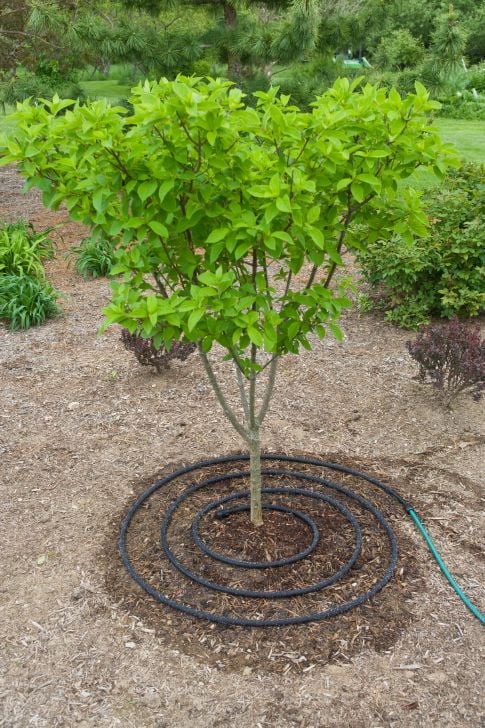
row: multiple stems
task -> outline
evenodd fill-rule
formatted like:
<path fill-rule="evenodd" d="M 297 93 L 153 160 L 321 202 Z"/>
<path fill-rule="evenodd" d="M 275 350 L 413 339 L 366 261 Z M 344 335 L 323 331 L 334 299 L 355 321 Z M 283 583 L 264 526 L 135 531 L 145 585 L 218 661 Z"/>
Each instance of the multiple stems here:
<path fill-rule="evenodd" d="M 254 525 L 258 526 L 262 525 L 262 507 L 261 444 L 260 434 L 263 421 L 267 413 L 274 388 L 278 361 L 278 357 L 273 357 L 269 366 L 269 372 L 259 411 L 257 407 L 257 381 L 258 373 L 253 370 L 246 379 L 248 380 L 248 387 L 246 387 L 243 374 L 235 362 L 237 382 L 239 390 L 241 405 L 244 416 L 242 422 L 227 399 L 218 382 L 212 365 L 206 353 L 199 346 L 198 351 L 213 390 L 226 417 L 249 447 L 250 461 L 250 484 L 251 520 Z M 251 358 L 254 365 L 256 362 L 256 346 L 251 348 Z"/>

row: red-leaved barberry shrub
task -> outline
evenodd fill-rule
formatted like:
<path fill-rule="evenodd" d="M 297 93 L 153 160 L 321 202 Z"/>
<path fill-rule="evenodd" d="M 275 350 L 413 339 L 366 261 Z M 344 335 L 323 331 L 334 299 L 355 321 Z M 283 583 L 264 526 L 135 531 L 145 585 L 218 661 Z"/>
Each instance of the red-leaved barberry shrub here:
<path fill-rule="evenodd" d="M 124 328 L 121 334 L 121 339 L 126 349 L 133 352 L 139 363 L 145 366 L 152 366 L 156 369 L 157 373 L 161 373 L 168 366 L 170 361 L 174 359 L 186 360 L 190 354 L 194 352 L 196 348 L 196 344 L 192 342 L 187 342 L 181 341 L 173 343 L 169 351 L 162 345 L 159 350 L 154 346 L 152 338 L 144 338 L 138 333 L 130 333 Z"/>
<path fill-rule="evenodd" d="M 408 352 L 419 364 L 419 381 L 430 381 L 441 393 L 446 406 L 450 407 L 452 403 L 461 392 L 469 392 L 477 402 L 485 386 L 485 340 L 481 339 L 479 325 L 470 325 L 459 321 L 458 317 L 453 317 L 450 321 L 426 326 L 421 329 L 416 339 L 407 343 Z"/>

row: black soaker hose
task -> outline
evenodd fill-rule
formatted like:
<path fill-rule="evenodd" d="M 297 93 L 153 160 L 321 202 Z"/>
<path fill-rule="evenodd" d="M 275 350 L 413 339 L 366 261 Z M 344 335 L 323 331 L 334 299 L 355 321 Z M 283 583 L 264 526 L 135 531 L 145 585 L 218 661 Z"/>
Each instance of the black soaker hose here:
<path fill-rule="evenodd" d="M 156 482 L 136 500 L 129 510 L 122 524 L 119 540 L 119 549 L 123 563 L 134 580 L 157 601 L 190 615 L 224 625 L 252 627 L 284 626 L 311 622 L 342 614 L 362 604 L 382 589 L 390 580 L 396 567 L 398 554 L 396 537 L 381 511 L 362 496 L 328 479 L 298 471 L 268 468 L 261 471 L 265 477 L 288 476 L 301 482 L 321 485 L 345 496 L 372 514 L 384 531 L 389 542 L 390 558 L 383 574 L 366 592 L 346 602 L 337 604 L 323 611 L 281 619 L 247 619 L 209 612 L 188 606 L 163 594 L 143 579 L 135 569 L 128 556 L 126 542 L 129 526 L 137 511 L 159 489 L 186 474 L 228 463 L 249 462 L 249 455 L 236 455 L 206 460 L 180 469 Z M 168 531 L 175 512 L 192 494 L 206 487 L 233 480 L 249 477 L 249 472 L 239 471 L 210 477 L 182 492 L 169 506 L 161 526 L 161 546 L 166 557 L 177 570 L 193 581 L 211 590 L 241 597 L 275 599 L 288 598 L 317 592 L 335 583 L 349 572 L 361 554 L 362 538 L 360 526 L 354 515 L 336 499 L 307 488 L 297 487 L 262 488 L 263 494 L 305 497 L 325 503 L 342 514 L 352 526 L 354 534 L 354 549 L 348 561 L 333 575 L 312 585 L 298 589 L 275 591 L 258 591 L 228 587 L 200 576 L 188 568 L 175 556 L 168 542 Z M 242 511 L 249 511 L 248 491 L 239 491 L 230 495 L 213 500 L 197 513 L 192 523 L 192 538 L 201 551 L 220 562 L 247 569 L 262 569 L 286 566 L 308 557 L 316 549 L 319 539 L 319 530 L 314 520 L 299 510 L 277 504 L 265 503 L 262 508 L 290 514 L 306 525 L 312 533 L 312 540 L 309 546 L 293 556 L 273 561 L 253 562 L 230 558 L 208 547 L 200 536 L 199 529 L 200 520 L 208 513 L 216 509 L 216 517 L 221 519 Z M 357 477 L 377 487 L 399 502 L 418 527 L 446 577 L 465 604 L 483 624 L 485 619 L 459 589 L 439 557 L 428 535 L 412 507 L 396 490 L 372 477 L 348 467 L 316 459 L 264 453 L 262 460 L 317 466 Z M 245 504 L 225 508 L 237 500 L 246 500 Z"/>

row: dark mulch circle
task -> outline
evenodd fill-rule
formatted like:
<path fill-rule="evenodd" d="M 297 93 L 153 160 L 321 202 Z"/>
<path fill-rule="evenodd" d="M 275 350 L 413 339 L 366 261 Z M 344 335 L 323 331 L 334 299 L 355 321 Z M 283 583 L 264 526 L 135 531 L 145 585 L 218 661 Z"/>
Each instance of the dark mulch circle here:
<path fill-rule="evenodd" d="M 384 589 L 364 604 L 344 614 L 321 621 L 287 627 L 249 628 L 223 626 L 186 615 L 157 602 L 138 586 L 125 570 L 117 550 L 120 524 L 131 503 L 157 479 L 176 470 L 176 465 L 138 483 L 127 507 L 110 524 L 104 557 L 107 588 L 117 602 L 149 628 L 169 647 L 197 657 L 210 664 L 231 669 L 288 671 L 294 669 L 304 671 L 329 661 L 345 661 L 366 647 L 381 651 L 390 648 L 413 618 L 409 603 L 413 595 L 423 589 L 424 581 L 415 553 L 416 548 L 401 526 L 405 516 L 401 505 L 373 486 L 352 476 L 323 470 L 314 466 L 298 466 L 297 470 L 326 477 L 366 497 L 382 511 L 396 533 L 399 546 L 399 560 L 394 576 Z M 358 518 L 362 531 L 362 551 L 355 565 L 345 578 L 324 590 L 296 597 L 271 600 L 240 597 L 209 590 L 177 572 L 166 559 L 160 544 L 161 524 L 168 506 L 183 490 L 210 476 L 239 469 L 238 464 L 219 464 L 202 473 L 189 473 L 155 492 L 135 515 L 128 531 L 127 548 L 132 564 L 145 581 L 171 599 L 204 611 L 250 619 L 276 619 L 318 612 L 350 600 L 369 589 L 382 575 L 389 561 L 389 542 L 386 534 L 373 515 L 348 498 L 339 494 L 338 500 Z M 296 495 L 291 497 L 291 506 L 311 517 L 320 531 L 319 543 L 311 555 L 293 564 L 269 569 L 243 569 L 217 561 L 202 552 L 191 538 L 191 526 L 196 513 L 212 499 L 234 493 L 234 482 L 228 481 L 196 492 L 178 508 L 168 531 L 168 542 L 174 554 L 186 567 L 205 578 L 234 588 L 261 591 L 278 591 L 306 587 L 332 575 L 351 557 L 355 540 L 354 530 L 343 514 L 330 505 Z M 233 513 L 221 520 L 211 511 L 201 519 L 199 533 L 208 548 L 232 558 L 254 561 L 274 561 L 300 552 L 308 547 L 312 539 L 311 528 L 291 514 L 268 510 L 264 512 L 264 525 L 259 528 L 252 526 L 247 512 Z M 371 463 L 322 458 L 374 474 Z M 295 487 L 294 479 L 286 475 L 271 479 L 270 487 Z M 272 494 L 270 502 L 288 506 L 288 497 Z M 248 484 L 237 482 L 236 490 L 243 490 Z"/>

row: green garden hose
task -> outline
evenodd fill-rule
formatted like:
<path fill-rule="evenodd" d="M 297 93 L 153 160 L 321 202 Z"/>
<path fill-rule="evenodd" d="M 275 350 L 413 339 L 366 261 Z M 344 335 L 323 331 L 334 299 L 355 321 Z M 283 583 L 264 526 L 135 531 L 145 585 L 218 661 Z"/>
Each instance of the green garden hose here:
<path fill-rule="evenodd" d="M 123 522 L 119 539 L 120 555 L 129 573 L 135 581 L 157 601 L 184 613 L 224 625 L 247 627 L 273 627 L 307 623 L 336 616 L 362 604 L 384 587 L 391 578 L 397 563 L 398 554 L 396 537 L 382 512 L 360 494 L 324 477 L 282 466 L 312 465 L 355 477 L 368 482 L 399 502 L 418 528 L 446 578 L 462 601 L 481 623 L 485 625 L 485 617 L 470 601 L 457 584 L 443 562 L 426 530 L 409 502 L 396 490 L 373 477 L 343 465 L 310 458 L 298 457 L 282 454 L 267 453 L 261 456 L 264 463 L 272 461 L 281 465 L 277 468 L 264 468 L 261 473 L 266 477 L 289 478 L 298 480 L 298 487 L 267 487 L 262 490 L 265 497 L 276 495 L 287 497 L 295 496 L 325 503 L 342 514 L 354 530 L 354 550 L 352 556 L 336 573 L 307 587 L 279 591 L 253 590 L 221 584 L 207 578 L 185 565 L 171 549 L 169 541 L 169 528 L 178 508 L 194 495 L 204 489 L 216 488 L 224 481 L 240 482 L 249 477 L 249 471 L 231 470 L 237 462 L 247 463 L 250 457 L 246 454 L 225 456 L 196 463 L 180 469 L 157 481 L 136 500 L 129 510 Z M 334 584 L 349 572 L 359 557 L 362 543 L 361 528 L 357 519 L 337 498 L 341 495 L 373 515 L 387 535 L 390 554 L 382 575 L 370 589 L 345 602 L 339 601 L 323 610 L 304 614 L 278 615 L 276 619 L 250 618 L 238 614 L 216 613 L 185 604 L 158 590 L 137 572 L 127 551 L 127 534 L 133 517 L 149 498 L 161 488 L 188 474 L 196 481 L 181 491 L 166 510 L 161 529 L 161 551 L 173 568 L 193 582 L 209 590 L 230 594 L 235 597 L 266 599 L 288 598 L 316 592 Z M 209 547 L 199 532 L 199 523 L 208 513 L 216 511 L 216 517 L 222 519 L 249 509 L 247 491 L 239 491 L 212 500 L 196 513 L 191 526 L 192 542 L 203 554 L 217 561 L 242 569 L 264 569 L 283 566 L 302 560 L 314 551 L 319 540 L 319 529 L 313 518 L 294 508 L 266 501 L 264 508 L 286 513 L 305 523 L 313 534 L 312 542 L 307 548 L 293 555 L 277 561 L 251 562 L 229 557 Z M 217 475 L 203 478 L 206 468 L 210 472 L 215 466 Z M 321 486 L 331 489 L 332 497 L 318 491 Z M 231 471 L 219 471 L 220 466 L 230 465 Z"/>
<path fill-rule="evenodd" d="M 413 521 L 418 528 L 426 542 L 431 552 L 438 564 L 442 572 L 457 594 L 463 602 L 476 618 L 483 624 L 485 624 L 485 615 L 480 612 L 472 603 L 460 588 L 447 568 L 436 549 L 429 535 L 415 512 L 412 508 L 408 508 L 407 511 Z"/>

